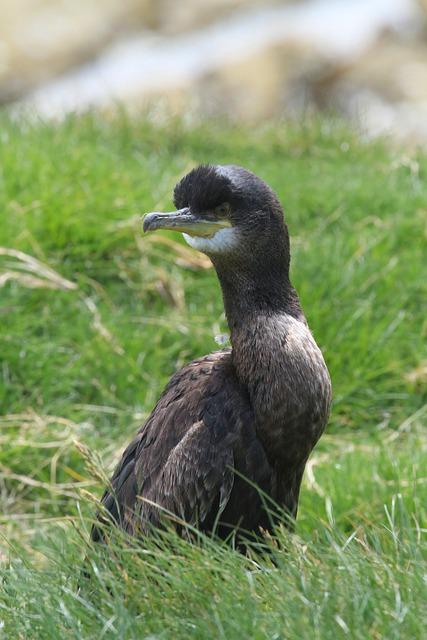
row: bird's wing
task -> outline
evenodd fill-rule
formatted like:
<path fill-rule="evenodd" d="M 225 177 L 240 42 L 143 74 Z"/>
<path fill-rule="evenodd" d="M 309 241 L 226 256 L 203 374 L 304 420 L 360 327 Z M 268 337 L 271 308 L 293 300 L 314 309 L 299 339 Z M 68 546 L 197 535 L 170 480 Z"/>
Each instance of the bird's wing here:
<path fill-rule="evenodd" d="M 218 518 L 227 503 L 234 481 L 233 467 L 234 461 L 231 443 L 227 439 L 219 440 L 211 427 L 203 419 L 193 424 L 177 446 L 173 448 L 154 485 L 151 490 L 146 491 L 146 501 L 143 495 L 138 509 L 141 521 L 152 520 L 157 524 L 157 514 L 153 513 L 153 504 L 160 505 L 164 515 L 175 514 L 180 520 L 201 527 L 214 508 Z"/>
<path fill-rule="evenodd" d="M 111 479 L 111 487 L 104 494 L 102 502 L 114 521 L 131 534 L 145 533 L 153 526 L 157 526 L 168 513 L 191 524 L 202 526 L 218 517 L 227 504 L 233 485 L 233 449 L 250 409 L 239 390 L 229 352 L 220 352 L 192 363 L 173 376 L 148 420 L 126 450 Z M 95 540 L 100 538 L 99 529 L 95 526 L 92 535 Z"/>

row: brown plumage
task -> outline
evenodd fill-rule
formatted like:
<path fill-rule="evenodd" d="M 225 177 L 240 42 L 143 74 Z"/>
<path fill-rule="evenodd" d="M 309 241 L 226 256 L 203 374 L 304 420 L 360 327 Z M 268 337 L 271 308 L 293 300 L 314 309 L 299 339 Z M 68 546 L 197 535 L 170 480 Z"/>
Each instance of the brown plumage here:
<path fill-rule="evenodd" d="M 309 330 L 296 293 L 289 280 L 289 238 L 279 201 L 270 188 L 253 174 L 237 166 L 198 166 L 175 187 L 174 198 L 178 211 L 169 214 L 151 213 L 144 220 L 145 232 L 163 228 L 181 231 L 189 244 L 211 257 L 221 285 L 232 347 L 195 360 L 173 375 L 150 416 L 125 452 L 101 501 L 114 522 L 132 535 L 146 535 L 172 514 L 206 532 L 213 532 L 224 538 L 233 530 L 256 533 L 263 529 L 271 530 L 274 520 L 266 506 L 265 494 L 292 516 L 296 516 L 301 479 L 308 456 L 325 428 L 329 412 L 331 392 L 329 375 L 321 353 Z M 92 535 L 95 540 L 103 536 L 95 526 Z"/>

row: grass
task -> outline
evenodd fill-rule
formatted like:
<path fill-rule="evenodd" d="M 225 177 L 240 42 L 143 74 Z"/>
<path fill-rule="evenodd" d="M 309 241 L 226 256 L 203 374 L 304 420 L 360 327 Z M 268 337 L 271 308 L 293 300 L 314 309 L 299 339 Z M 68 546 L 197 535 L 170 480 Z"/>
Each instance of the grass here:
<path fill-rule="evenodd" d="M 0 634 L 7 638 L 383 638 L 422 638 L 426 624 L 426 479 L 425 393 L 427 377 L 426 301 L 427 156 L 393 149 L 383 142 L 368 143 L 338 123 L 316 122 L 306 127 L 283 124 L 251 130 L 212 123 L 188 127 L 178 120 L 161 126 L 120 116 L 106 118 L 91 115 L 54 125 L 1 120 L 0 130 L 0 556 L 3 585 L 0 594 Z M 170 233 L 142 239 L 139 214 L 169 206 L 174 182 L 197 162 L 238 162 L 267 179 L 283 201 L 292 238 L 293 278 L 314 333 L 324 352 L 333 379 L 334 405 L 329 428 L 312 458 L 305 478 L 296 535 L 279 531 L 269 557 L 246 558 L 208 539 L 193 546 L 170 535 L 165 543 L 134 550 L 117 538 L 111 545 L 112 558 L 87 546 L 87 532 L 103 482 L 97 468 L 111 469 L 123 447 L 146 416 L 172 372 L 192 358 L 217 348 L 213 336 L 226 330 L 216 277 L 207 262 Z M 77 576 L 86 553 L 92 575 L 91 588 L 76 592 Z"/>

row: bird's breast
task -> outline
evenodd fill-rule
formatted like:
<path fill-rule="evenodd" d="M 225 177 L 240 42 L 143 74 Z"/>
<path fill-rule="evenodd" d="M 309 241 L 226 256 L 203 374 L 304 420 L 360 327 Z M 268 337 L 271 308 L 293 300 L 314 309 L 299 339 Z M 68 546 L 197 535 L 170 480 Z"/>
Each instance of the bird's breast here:
<path fill-rule="evenodd" d="M 271 456 L 281 458 L 295 458 L 297 451 L 299 456 L 307 455 L 320 436 L 327 422 L 331 399 L 331 384 L 329 374 L 322 354 L 306 324 L 286 314 L 259 318 L 233 338 L 233 357 L 238 374 L 247 386 L 256 417 L 259 436 Z"/>

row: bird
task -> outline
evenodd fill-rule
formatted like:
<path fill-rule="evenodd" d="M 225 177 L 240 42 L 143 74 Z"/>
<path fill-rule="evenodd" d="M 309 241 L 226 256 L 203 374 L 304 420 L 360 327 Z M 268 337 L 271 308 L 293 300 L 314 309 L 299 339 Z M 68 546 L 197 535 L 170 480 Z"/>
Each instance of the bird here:
<path fill-rule="evenodd" d="M 206 164 L 195 167 L 176 184 L 173 197 L 176 210 L 167 213 L 151 212 L 143 218 L 143 232 L 150 233 L 165 229 L 181 233 L 189 246 L 209 256 L 220 283 L 231 345 L 190 362 L 172 376 L 148 418 L 123 453 L 101 500 L 102 507 L 92 531 L 93 541 L 105 540 L 103 526 L 107 520 L 133 537 L 142 538 L 161 530 L 168 524 L 180 532 L 191 529 L 226 540 L 236 535 L 242 540 L 272 532 L 283 514 L 290 528 L 296 519 L 302 477 L 309 456 L 324 430 L 329 417 L 332 391 L 329 373 L 322 354 L 309 328 L 296 291 L 290 281 L 290 241 L 282 207 L 276 194 L 260 177 L 240 166 Z"/>

